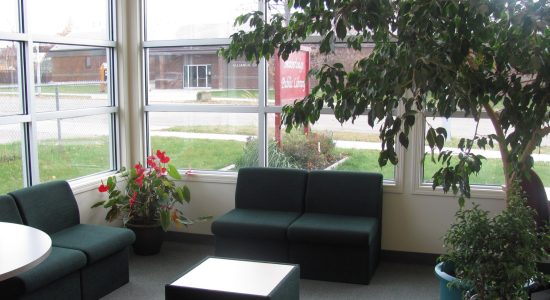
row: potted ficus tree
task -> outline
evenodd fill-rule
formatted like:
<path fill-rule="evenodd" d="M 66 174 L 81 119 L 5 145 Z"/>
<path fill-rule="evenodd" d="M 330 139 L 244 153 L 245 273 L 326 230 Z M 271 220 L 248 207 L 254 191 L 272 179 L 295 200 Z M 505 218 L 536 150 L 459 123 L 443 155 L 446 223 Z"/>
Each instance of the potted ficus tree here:
<path fill-rule="evenodd" d="M 381 149 L 379 159 L 380 166 L 399 162 L 395 147 L 398 142 L 407 149 L 411 130 L 416 122 L 430 116 L 449 118 L 457 113 L 472 118 L 478 125 L 482 116 L 489 118 L 495 134 L 483 135 L 477 131 L 469 138 L 462 138 L 457 144 L 458 152 L 443 149 L 448 136 L 445 128 L 432 126 L 427 122 L 426 140 L 431 150 L 431 159 L 440 163 L 440 167 L 433 175 L 433 188 L 440 187 L 457 195 L 460 209 L 454 229 L 466 226 L 469 213 L 476 214 L 479 209 L 467 210 L 463 208 L 466 198 L 470 197 L 470 176 L 481 171 L 484 157 L 476 153 L 475 148 L 497 147 L 503 168 L 506 208 L 503 214 L 521 214 L 514 209 L 525 206 L 519 186 L 522 180 L 529 180 L 533 166 L 533 152 L 550 132 L 550 26 L 550 4 L 546 1 L 463 0 L 397 1 L 271 0 L 267 5 L 285 5 L 285 15 L 273 13 L 268 20 L 262 12 L 253 12 L 237 17 L 235 25 L 249 25 L 249 31 L 241 30 L 232 35 L 230 45 L 218 52 L 228 60 L 244 57 L 252 62 L 279 55 L 284 61 L 312 35 L 320 36 L 320 54 L 331 54 L 339 40 L 349 48 L 360 50 L 367 41 L 374 45 L 371 55 L 356 60 L 353 69 L 347 71 L 342 63 L 335 63 L 310 72 L 318 82 L 309 95 L 283 108 L 283 122 L 287 129 L 317 122 L 323 107 L 332 108 L 337 121 L 344 122 L 366 113 L 371 126 L 380 122 Z M 534 273 L 534 264 L 526 263 L 529 270 L 520 274 L 519 282 L 527 282 Z M 526 222 L 520 232 L 535 235 L 532 222 Z M 470 276 L 462 272 L 471 262 L 455 262 L 455 268 L 465 276 Z M 527 247 L 537 248 L 541 238 L 547 241 L 548 235 L 532 241 Z M 453 237 L 448 237 L 448 244 L 454 248 Z M 401 112 L 395 117 L 394 109 Z M 501 267 L 514 268 L 513 264 Z M 469 232 L 475 236 L 483 233 Z M 541 258 L 537 255 L 530 260 Z"/>

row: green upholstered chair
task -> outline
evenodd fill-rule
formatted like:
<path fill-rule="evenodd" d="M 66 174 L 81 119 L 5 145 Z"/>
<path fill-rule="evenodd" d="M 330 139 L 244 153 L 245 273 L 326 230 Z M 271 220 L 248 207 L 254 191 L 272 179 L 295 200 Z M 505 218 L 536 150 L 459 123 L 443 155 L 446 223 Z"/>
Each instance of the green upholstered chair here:
<path fill-rule="evenodd" d="M 333 171 L 311 171 L 308 176 L 304 214 L 289 226 L 288 231 L 290 262 L 300 264 L 302 278 L 321 280 L 368 284 L 373 273 L 378 263 L 381 244 L 382 198 L 382 175 L 373 173 Z"/>
<path fill-rule="evenodd" d="M 39 229 L 50 235 L 53 246 L 81 251 L 86 257 L 86 266 L 80 270 L 82 299 L 97 299 L 120 287 L 129 281 L 128 258 L 128 246 L 134 242 L 135 236 L 133 232 L 127 229 L 104 226 L 81 224 L 77 204 L 69 184 L 64 181 L 53 181 L 18 190 L 9 194 L 15 199 L 24 223 L 28 225 Z"/>
<path fill-rule="evenodd" d="M 49 299 L 81 299 L 80 278 L 80 274 L 79 270 L 86 265 L 86 256 L 81 251 L 56 247 L 52 247 L 50 255 L 41 263 L 37 266 L 16 276 L 0 282 L 0 291 L 1 299 L 34 299 L 38 300 Z M 0 195 L 0 222 L 7 222 L 21 224 L 23 223 L 14 199 L 8 195 Z"/>
<path fill-rule="evenodd" d="M 284 262 L 288 262 L 288 244 L 286 236 L 288 226 L 302 214 L 303 208 L 307 171 L 292 169 L 262 168 L 241 168 L 238 173 L 235 197 L 235 209 L 220 217 L 213 222 L 212 229 L 216 239 L 215 254 L 218 256 Z"/>

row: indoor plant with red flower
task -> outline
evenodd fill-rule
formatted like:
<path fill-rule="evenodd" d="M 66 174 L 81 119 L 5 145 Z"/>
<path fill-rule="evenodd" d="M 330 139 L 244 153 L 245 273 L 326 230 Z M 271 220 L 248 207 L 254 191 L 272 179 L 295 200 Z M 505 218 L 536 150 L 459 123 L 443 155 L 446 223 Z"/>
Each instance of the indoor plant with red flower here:
<path fill-rule="evenodd" d="M 136 234 L 136 244 L 134 244 L 134 251 L 139 254 L 153 254 L 158 252 L 163 239 L 163 234 L 172 223 L 187 225 L 191 224 L 198 220 L 203 220 L 209 217 L 205 217 L 194 220 L 186 218 L 177 204 L 190 203 L 190 189 L 185 185 L 177 187 L 171 178 L 179 180 L 181 176 L 174 165 L 169 163 L 170 159 L 165 152 L 158 150 L 147 158 L 147 168 L 139 162 L 129 170 L 123 168 L 119 174 L 109 177 L 106 182 L 99 186 L 98 191 L 108 193 L 108 200 L 96 202 L 92 207 L 102 206 L 108 209 L 106 220 L 110 222 L 121 217 L 125 226 L 133 230 Z M 117 188 L 117 179 L 118 175 L 127 181 L 123 189 Z M 142 237 L 153 238 L 153 240 L 143 241 Z"/>

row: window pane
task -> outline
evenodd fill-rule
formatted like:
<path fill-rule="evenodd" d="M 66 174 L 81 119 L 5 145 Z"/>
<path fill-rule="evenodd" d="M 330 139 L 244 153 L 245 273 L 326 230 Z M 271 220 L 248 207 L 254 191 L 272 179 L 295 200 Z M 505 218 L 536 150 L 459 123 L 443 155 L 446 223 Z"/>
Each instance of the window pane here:
<path fill-rule="evenodd" d="M 108 31 L 108 0 L 58 0 L 53 1 L 33 0 L 29 0 L 28 8 L 30 28 L 33 34 L 41 34 L 55 36 L 75 38 L 98 39 L 105 40 L 109 38 Z"/>
<path fill-rule="evenodd" d="M 60 179 L 70 179 L 105 171 L 111 170 L 111 158 L 110 133 L 111 115 L 98 115 L 92 116 L 66 119 L 42 121 L 37 123 L 38 137 L 38 153 L 40 177 L 42 182 Z"/>
<path fill-rule="evenodd" d="M 541 179 L 541 180 L 546 188 L 546 193 L 550 200 L 550 136 L 546 136 L 546 137 L 542 139 L 540 147 L 535 150 L 533 155 L 534 161 L 534 165 L 533 169 Z"/>
<path fill-rule="evenodd" d="M 146 2 L 146 40 L 192 39 L 213 38 L 226 38 L 237 30 L 233 25 L 236 17 L 242 14 L 250 12 L 258 9 L 258 0 L 233 0 L 229 1 L 211 0 L 194 1 L 190 0 L 151 0 Z"/>
<path fill-rule="evenodd" d="M 313 70 L 319 70 L 323 65 L 327 64 L 331 65 L 338 62 L 343 64 L 346 71 L 351 71 L 356 61 L 371 54 L 373 47 L 365 45 L 361 51 L 350 49 L 343 47 L 336 47 L 334 54 L 326 55 L 319 53 L 319 45 L 315 44 L 307 44 L 298 52 L 290 55 L 287 61 L 272 59 L 269 62 L 268 74 L 269 82 L 268 105 L 273 105 L 278 106 L 292 103 L 297 99 L 301 99 L 309 93 L 311 89 L 319 83 L 314 77 L 307 78 L 308 71 Z"/>
<path fill-rule="evenodd" d="M 5 32 L 19 32 L 19 19 L 18 14 L 19 16 L 18 1 L 16 0 L 2 0 L 2 9 L 0 9 L 0 31 Z"/>
<path fill-rule="evenodd" d="M 156 49 L 148 49 L 147 54 L 149 63 L 148 86 L 148 104 L 163 103 L 172 103 L 202 105 L 258 105 L 258 67 L 254 64 L 242 61 L 233 61 L 228 64 L 225 60 L 216 54 L 218 47 L 206 47 L 180 47 Z"/>
<path fill-rule="evenodd" d="M 19 81 L 19 44 L 15 42 L 0 41 L 0 115 L 9 115 L 22 113 L 21 88 Z"/>
<path fill-rule="evenodd" d="M 244 147 L 248 140 L 256 138 L 258 122 L 257 114 L 219 113 L 181 113 L 163 112 L 161 113 L 149 113 L 149 123 L 150 147 L 154 152 L 158 149 L 164 151 L 171 157 L 171 161 L 179 168 L 183 169 L 229 171 L 235 171 L 235 165 L 239 160 L 247 159 Z"/>
<path fill-rule="evenodd" d="M 473 175 L 470 179 L 470 183 L 476 185 L 494 185 L 499 186 L 504 184 L 504 174 L 498 145 L 495 140 L 495 147 L 491 148 L 487 145 L 486 150 L 480 149 L 475 145 L 472 149 L 473 153 L 483 155 L 486 159 L 482 161 L 481 172 L 477 175 Z M 448 138 L 445 145 L 446 150 L 454 150 L 457 154 L 459 150 L 457 146 L 460 138 L 472 138 L 476 128 L 476 124 L 474 120 L 470 118 L 451 118 L 447 120 L 444 118 L 439 117 L 437 118 L 428 118 L 426 121 L 434 127 L 443 127 L 447 130 Z M 539 176 L 546 187 L 550 187 L 550 137 L 547 137 L 542 140 L 540 147 L 536 149 L 533 155 L 534 161 L 534 170 Z M 428 153 L 424 163 L 424 182 L 432 182 L 432 176 L 436 170 L 440 168 L 440 164 L 432 162 L 429 153 L 429 148 L 426 144 L 425 151 Z M 478 129 L 478 134 L 482 136 L 486 136 L 490 134 L 494 134 L 494 129 L 489 119 L 481 119 Z M 427 131 L 430 126 L 426 126 Z"/>
<path fill-rule="evenodd" d="M 305 135 L 303 129 L 295 129 L 290 133 L 286 133 L 283 128 L 279 134 L 278 129 L 278 114 L 269 114 L 268 119 L 268 137 L 270 141 L 269 165 L 275 167 L 288 167 L 308 169 L 331 169 L 353 171 L 365 171 L 382 173 L 386 181 L 395 179 L 393 165 L 389 164 L 381 169 L 378 164 L 378 156 L 381 149 L 381 144 L 379 140 L 379 127 L 372 128 L 368 125 L 366 116 L 362 116 L 356 119 L 355 123 L 347 122 L 342 125 L 331 115 L 322 115 L 317 123 L 309 128 L 309 132 Z M 288 161 L 291 165 L 286 165 Z"/>
<path fill-rule="evenodd" d="M 22 141 L 21 134 L 21 124 L 14 124 L 12 125 L 0 125 L 0 165 L 2 166 L 0 169 L 0 193 L 2 194 L 23 187 L 22 158 L 22 149 L 21 145 Z"/>
<path fill-rule="evenodd" d="M 445 144 L 445 150 L 452 150 L 459 154 L 458 143 L 461 138 L 473 138 L 476 128 L 476 122 L 471 118 L 451 118 L 447 120 L 441 117 L 435 118 L 427 118 L 426 122 L 435 128 L 442 127 L 446 129 L 447 133 L 447 140 Z M 479 149 L 476 145 L 472 149 L 472 153 L 480 154 L 488 159 L 482 161 L 482 167 L 479 175 L 475 175 L 470 178 L 470 184 L 487 185 L 500 185 L 504 184 L 504 178 L 501 160 L 497 145 L 495 140 L 495 148 L 491 148 L 487 145 L 486 150 Z M 425 152 L 428 153 L 424 162 L 424 182 L 432 182 L 432 176 L 441 165 L 437 163 L 433 163 L 429 155 L 430 150 L 426 143 Z M 478 134 L 482 136 L 486 136 L 494 133 L 494 129 L 489 119 L 482 119 L 479 124 L 478 130 Z M 426 126 L 426 132 L 430 127 Z"/>
<path fill-rule="evenodd" d="M 35 44 L 33 51 L 34 67 L 41 74 L 35 78 L 35 95 L 37 112 L 97 107 L 110 105 L 109 88 L 109 69 L 107 56 L 108 50 L 104 48 L 81 46 L 74 46 L 59 44 Z"/>

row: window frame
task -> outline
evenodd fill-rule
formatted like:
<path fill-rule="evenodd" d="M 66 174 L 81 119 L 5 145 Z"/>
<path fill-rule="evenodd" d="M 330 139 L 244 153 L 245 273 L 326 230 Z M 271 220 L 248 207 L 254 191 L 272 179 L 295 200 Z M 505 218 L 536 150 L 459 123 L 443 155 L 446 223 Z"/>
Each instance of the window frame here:
<path fill-rule="evenodd" d="M 424 182 L 424 169 L 423 164 L 420 164 L 415 170 L 413 167 L 413 185 L 412 194 L 421 195 L 432 195 L 436 192 L 443 197 L 457 197 L 452 193 L 443 193 L 443 187 L 438 187 L 434 190 L 431 182 Z M 412 140 L 417 145 L 413 145 L 413 153 L 412 158 L 414 161 L 421 162 L 425 154 L 425 141 L 426 119 L 422 114 L 417 114 L 417 120 L 422 121 L 415 124 L 412 134 Z M 492 185 L 471 184 L 471 198 L 503 199 L 505 194 L 502 186 Z M 472 118 L 470 117 L 465 117 L 463 112 L 454 112 L 450 118 Z M 488 119 L 487 113 L 481 111 L 480 118 L 484 119 Z"/>
<path fill-rule="evenodd" d="M 0 40 L 19 43 L 18 73 L 21 89 L 20 94 L 22 109 L 20 113 L 11 115 L 0 116 L 0 125 L 19 124 L 22 129 L 22 158 L 23 180 L 21 187 L 31 186 L 41 182 L 39 168 L 37 122 L 98 115 L 106 115 L 110 118 L 109 127 L 109 148 L 110 156 L 109 169 L 96 173 L 87 174 L 80 177 L 65 179 L 71 182 L 84 182 L 94 178 L 103 177 L 107 174 L 112 174 L 120 168 L 119 113 L 119 84 L 117 76 L 118 62 L 117 32 L 118 28 L 117 17 L 117 0 L 102 0 L 107 2 L 108 16 L 108 40 L 102 40 L 36 35 L 29 32 L 28 9 L 29 2 L 25 0 L 18 0 L 19 33 L 0 32 Z M 95 47 L 105 49 L 109 68 L 108 89 L 109 102 L 108 106 L 41 112 L 36 112 L 36 103 L 34 94 L 35 86 L 35 76 L 36 72 L 33 62 L 34 45 L 43 44 L 84 46 Z"/>
<path fill-rule="evenodd" d="M 258 91 L 259 97 L 257 105 L 210 105 L 168 104 L 149 104 L 148 93 L 144 92 L 143 101 L 144 153 L 151 153 L 150 136 L 150 130 L 148 114 L 152 112 L 200 112 L 223 113 L 254 113 L 258 115 L 258 130 L 257 134 L 259 149 L 259 158 L 260 166 L 266 167 L 267 157 L 267 120 L 269 114 L 282 113 L 282 106 L 268 105 L 268 62 L 262 58 L 258 65 Z M 146 9 L 148 0 L 141 0 L 142 18 L 142 33 L 141 48 L 143 69 L 141 81 L 142 90 L 148 92 L 149 62 L 148 49 L 159 49 L 175 47 L 212 46 L 221 47 L 230 44 L 230 38 L 181 39 L 167 40 L 147 40 L 146 35 L 147 18 Z M 193 172 L 194 176 L 189 180 L 204 182 L 220 182 L 233 183 L 237 172 L 223 172 L 211 170 L 198 170 Z M 401 166 L 404 158 L 403 147 L 396 145 L 400 163 L 394 167 L 394 180 L 384 180 L 385 192 L 398 193 L 403 192 L 403 170 Z M 318 44 L 322 41 L 320 36 L 311 36 L 305 40 L 304 44 Z M 267 11 L 267 3 L 262 0 L 258 0 L 259 10 Z M 333 116 L 333 110 L 329 108 L 323 108 L 320 114 Z M 145 159 L 144 155 L 141 159 Z"/>

